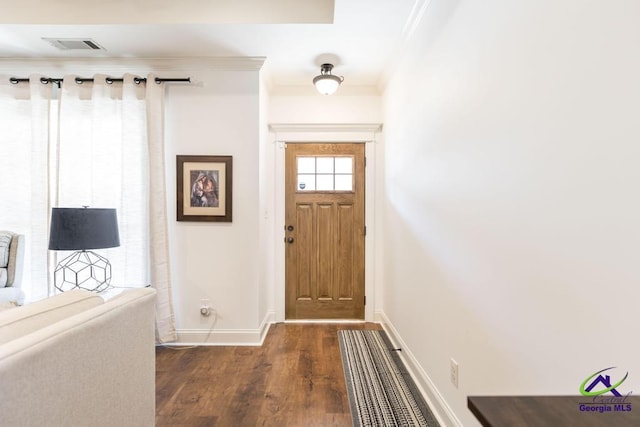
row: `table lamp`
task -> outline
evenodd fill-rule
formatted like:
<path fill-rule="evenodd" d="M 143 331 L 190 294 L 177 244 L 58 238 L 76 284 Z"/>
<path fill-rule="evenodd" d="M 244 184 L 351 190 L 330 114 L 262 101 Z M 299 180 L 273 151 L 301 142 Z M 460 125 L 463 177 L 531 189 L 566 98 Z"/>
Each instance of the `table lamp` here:
<path fill-rule="evenodd" d="M 62 292 L 77 288 L 92 291 L 99 292 L 108 288 L 111 277 L 111 265 L 107 259 L 90 250 L 116 247 L 120 246 L 116 209 L 109 209 L 89 208 L 85 206 L 81 208 L 52 208 L 49 242 L 49 250 L 71 250 L 76 251 L 58 263 L 54 273 L 54 282 L 56 289 Z"/>

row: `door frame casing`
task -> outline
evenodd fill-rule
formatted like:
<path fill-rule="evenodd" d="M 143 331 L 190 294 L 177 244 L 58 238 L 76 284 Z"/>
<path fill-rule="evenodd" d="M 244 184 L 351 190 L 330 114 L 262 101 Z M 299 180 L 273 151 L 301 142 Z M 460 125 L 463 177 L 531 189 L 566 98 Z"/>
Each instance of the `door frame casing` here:
<path fill-rule="evenodd" d="M 275 237 L 273 241 L 273 245 L 275 268 L 274 288 L 275 322 L 285 322 L 285 249 L 284 238 L 285 216 L 285 147 L 287 143 L 364 143 L 366 160 L 365 175 L 365 224 L 367 231 L 365 239 L 365 293 L 366 297 L 365 314 L 365 321 L 374 322 L 375 296 L 375 235 L 376 231 L 375 222 L 375 192 L 376 138 L 382 129 L 382 124 L 269 124 L 269 130 L 273 135 L 274 165 L 274 209 Z"/>

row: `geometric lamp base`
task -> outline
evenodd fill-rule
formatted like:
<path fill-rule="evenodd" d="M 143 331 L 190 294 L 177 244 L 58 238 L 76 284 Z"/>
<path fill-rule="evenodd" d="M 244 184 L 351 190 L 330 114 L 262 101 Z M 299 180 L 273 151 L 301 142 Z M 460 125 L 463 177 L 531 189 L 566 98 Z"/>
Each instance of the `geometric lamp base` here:
<path fill-rule="evenodd" d="M 91 251 L 82 251 L 77 251 L 61 261 L 56 267 L 54 274 L 54 282 L 56 289 L 63 292 L 78 288 L 98 292 L 108 289 L 111 278 L 111 265 L 107 259 Z"/>

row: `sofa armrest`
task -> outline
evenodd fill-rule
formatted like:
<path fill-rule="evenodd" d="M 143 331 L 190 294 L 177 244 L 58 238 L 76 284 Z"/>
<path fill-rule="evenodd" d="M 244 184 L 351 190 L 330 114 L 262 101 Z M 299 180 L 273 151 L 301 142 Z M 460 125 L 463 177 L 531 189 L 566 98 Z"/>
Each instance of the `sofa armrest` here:
<path fill-rule="evenodd" d="M 155 289 L 145 288 L 127 291 L 119 297 L 57 322 L 0 346 L 0 423 L 3 427 L 34 426 L 154 426 L 155 415 Z"/>
<path fill-rule="evenodd" d="M 24 336 L 67 318 L 85 311 L 91 308 L 104 303 L 103 299 L 98 295 L 92 292 L 84 290 L 73 290 L 10 310 L 0 311 L 0 346 L 20 337 Z M 21 291 L 21 289 L 11 288 L 1 288 L 0 291 Z"/>

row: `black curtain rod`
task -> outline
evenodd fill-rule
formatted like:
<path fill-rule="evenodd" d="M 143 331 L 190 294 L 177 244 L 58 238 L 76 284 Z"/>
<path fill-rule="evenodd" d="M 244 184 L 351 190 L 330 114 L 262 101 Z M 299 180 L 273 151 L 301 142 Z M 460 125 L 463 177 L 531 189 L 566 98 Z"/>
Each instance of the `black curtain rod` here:
<path fill-rule="evenodd" d="M 158 84 L 165 82 L 182 82 L 191 83 L 190 77 L 184 78 L 160 78 L 156 77 L 154 81 Z M 42 84 L 55 83 L 59 88 L 64 78 L 55 78 L 41 77 L 40 80 Z M 23 82 L 29 82 L 30 78 L 20 78 L 12 77 L 9 79 L 12 84 L 17 84 Z M 81 84 L 85 82 L 93 82 L 94 78 L 84 78 L 76 77 L 74 81 L 78 84 Z M 118 78 L 106 77 L 105 80 L 107 84 L 111 84 L 114 82 L 122 82 L 124 78 Z M 146 83 L 147 79 L 139 77 L 134 77 L 135 84 Z"/>

